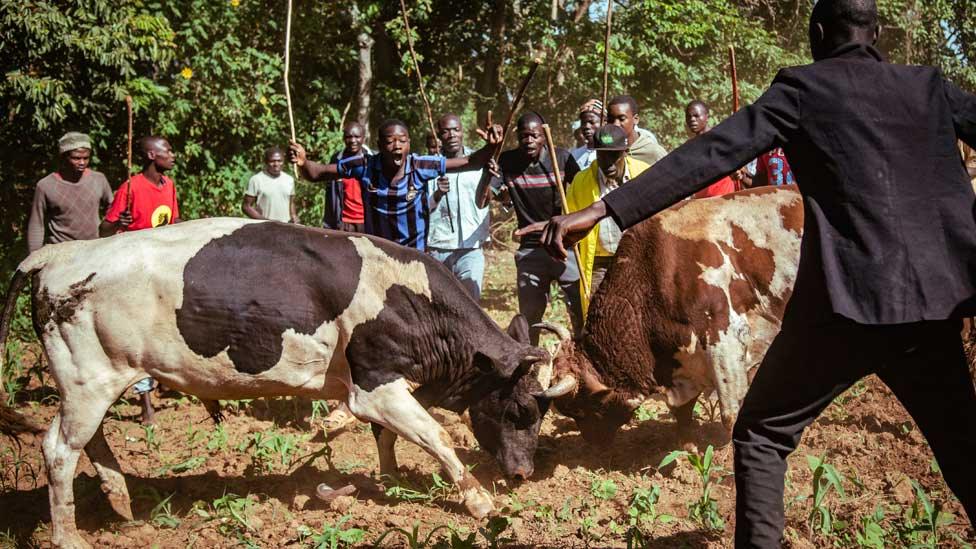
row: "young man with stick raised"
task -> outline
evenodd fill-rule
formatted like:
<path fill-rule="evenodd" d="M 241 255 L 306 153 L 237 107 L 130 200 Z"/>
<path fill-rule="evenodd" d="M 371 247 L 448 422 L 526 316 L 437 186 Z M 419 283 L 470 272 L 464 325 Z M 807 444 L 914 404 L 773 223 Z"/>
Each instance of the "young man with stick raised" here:
<path fill-rule="evenodd" d="M 142 157 L 142 171 L 132 176 L 117 189 L 114 200 L 99 228 L 100 236 L 107 237 L 118 233 L 159 227 L 179 222 L 179 211 L 174 181 L 163 174 L 174 167 L 175 156 L 169 143 L 165 138 L 150 135 L 139 140 L 138 147 Z M 132 387 L 141 398 L 142 404 L 142 423 L 147 424 L 154 423 L 154 412 L 150 397 L 153 386 L 152 378 L 145 378 Z"/>
<path fill-rule="evenodd" d="M 492 162 L 489 168 L 495 176 L 494 186 L 501 186 L 506 190 L 513 203 L 520 229 L 563 212 L 556 173 L 559 172 L 559 182 L 564 184 L 573 180 L 579 169 L 569 150 L 555 148 L 555 157 L 548 151 L 543 119 L 539 114 L 529 111 L 520 116 L 516 125 L 518 148 L 502 153 L 497 163 Z M 531 326 L 541 322 L 549 302 L 550 289 L 553 283 L 558 283 L 566 302 L 574 332 L 581 330 L 583 318 L 580 291 L 580 277 L 575 255 L 563 260 L 555 260 L 545 252 L 537 235 L 528 235 L 521 239 L 515 257 L 517 276 L 519 310 Z M 532 344 L 537 344 L 539 334 L 534 328 L 531 333 Z"/>

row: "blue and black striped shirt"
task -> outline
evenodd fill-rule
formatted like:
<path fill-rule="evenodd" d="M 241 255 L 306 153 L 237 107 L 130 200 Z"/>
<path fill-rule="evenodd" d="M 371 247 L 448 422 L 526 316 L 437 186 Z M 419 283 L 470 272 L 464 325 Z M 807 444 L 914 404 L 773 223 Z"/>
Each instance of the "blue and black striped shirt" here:
<path fill-rule="evenodd" d="M 342 159 L 338 164 L 339 177 L 356 178 L 361 183 L 365 217 L 365 232 L 422 251 L 426 249 L 429 215 L 427 182 L 446 173 L 446 157 L 439 155 L 429 156 L 407 155 L 403 178 L 389 182 L 382 173 L 380 154 L 373 154 Z"/>

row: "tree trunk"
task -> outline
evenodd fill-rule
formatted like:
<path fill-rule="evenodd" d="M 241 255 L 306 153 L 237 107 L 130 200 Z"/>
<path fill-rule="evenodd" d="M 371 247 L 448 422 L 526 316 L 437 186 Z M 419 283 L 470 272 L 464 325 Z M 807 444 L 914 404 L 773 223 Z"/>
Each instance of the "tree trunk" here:
<path fill-rule="evenodd" d="M 501 119 L 502 115 L 507 114 L 502 111 L 508 103 L 507 95 L 500 81 L 500 71 L 504 58 L 502 46 L 505 42 L 505 36 L 507 28 L 508 0 L 495 0 L 491 21 L 490 34 L 491 38 L 486 50 L 482 71 L 477 80 L 476 88 L 479 97 L 477 107 L 477 119 L 481 124 L 485 119 L 488 109 L 493 110 L 496 120 Z"/>
<path fill-rule="evenodd" d="M 358 28 L 357 39 L 357 50 L 358 70 L 357 89 L 356 93 L 357 101 L 356 119 L 363 127 L 365 143 L 369 143 L 369 127 L 371 103 L 371 95 L 373 75 L 372 66 L 372 53 L 374 42 L 358 8 L 357 4 L 353 1 L 350 8 L 354 28 Z"/>

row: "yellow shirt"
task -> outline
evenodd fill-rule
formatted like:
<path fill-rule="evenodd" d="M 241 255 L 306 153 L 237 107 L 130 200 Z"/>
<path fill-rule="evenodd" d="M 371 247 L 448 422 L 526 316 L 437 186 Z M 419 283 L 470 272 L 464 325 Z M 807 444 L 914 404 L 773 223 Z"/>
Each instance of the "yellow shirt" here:
<path fill-rule="evenodd" d="M 569 212 L 582 210 L 600 199 L 601 195 L 597 162 L 593 162 L 587 169 L 580 172 L 576 175 L 567 192 L 567 200 Z M 581 301 L 585 319 L 591 297 L 582 289 L 591 287 L 594 259 L 598 255 L 599 231 L 600 225 L 598 223 L 579 244 L 580 255 L 578 259 L 581 281 Z M 632 178 L 637 176 L 651 166 L 628 155 L 626 159 L 626 166 L 627 172 Z"/>

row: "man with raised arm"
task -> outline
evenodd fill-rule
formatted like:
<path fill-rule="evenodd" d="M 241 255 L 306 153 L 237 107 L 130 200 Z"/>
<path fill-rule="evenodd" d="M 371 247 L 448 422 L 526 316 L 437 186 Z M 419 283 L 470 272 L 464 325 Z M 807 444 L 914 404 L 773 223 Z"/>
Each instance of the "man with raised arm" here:
<path fill-rule="evenodd" d="M 781 70 L 764 96 L 710 131 L 694 139 L 626 185 L 578 213 L 552 219 L 544 229 L 543 242 L 558 258 L 602 219 L 610 215 L 624 230 L 729 174 L 764 151 L 783 146 L 805 203 L 805 217 L 798 274 L 780 332 L 765 356 L 742 405 L 734 430 L 737 547 L 779 547 L 784 523 L 784 478 L 787 456 L 794 451 L 804 430 L 836 397 L 867 374 L 878 374 L 907 409 L 930 444 L 946 481 L 972 521 L 976 516 L 976 473 L 970 462 L 976 447 L 976 397 L 960 339 L 961 318 L 976 314 L 976 198 L 956 147 L 957 139 L 976 146 L 976 97 L 947 81 L 936 67 L 890 65 L 874 46 L 880 33 L 875 0 L 821 0 L 815 5 L 808 28 L 814 64 Z"/>
<path fill-rule="evenodd" d="M 338 176 L 342 178 L 353 178 L 359 181 L 364 205 L 364 220 L 365 232 L 420 250 L 425 250 L 429 224 L 428 182 L 450 171 L 481 169 L 491 156 L 493 145 L 501 140 L 502 128 L 498 125 L 477 132 L 488 141 L 486 145 L 471 155 L 452 158 L 436 155 L 421 156 L 411 153 L 410 135 L 405 123 L 391 118 L 377 129 L 379 153 L 346 158 L 335 164 L 323 164 L 306 159 L 306 150 L 300 144 L 292 143 L 289 148 L 289 160 L 299 166 L 302 176 L 311 181 L 331 180 Z"/>

